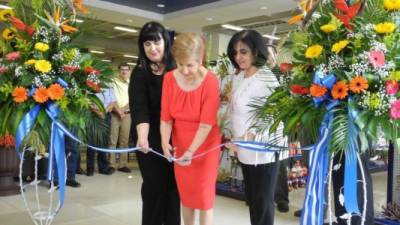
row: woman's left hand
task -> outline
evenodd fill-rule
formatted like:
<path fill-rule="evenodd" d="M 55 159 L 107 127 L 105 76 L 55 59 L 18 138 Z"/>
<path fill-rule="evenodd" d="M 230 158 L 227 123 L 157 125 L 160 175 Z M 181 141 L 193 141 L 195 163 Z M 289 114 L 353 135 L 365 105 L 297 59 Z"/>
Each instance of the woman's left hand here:
<path fill-rule="evenodd" d="M 190 165 L 192 160 L 193 154 L 191 151 L 187 150 L 181 157 L 176 160 L 176 164 L 177 163 L 182 166 L 188 166 Z"/>

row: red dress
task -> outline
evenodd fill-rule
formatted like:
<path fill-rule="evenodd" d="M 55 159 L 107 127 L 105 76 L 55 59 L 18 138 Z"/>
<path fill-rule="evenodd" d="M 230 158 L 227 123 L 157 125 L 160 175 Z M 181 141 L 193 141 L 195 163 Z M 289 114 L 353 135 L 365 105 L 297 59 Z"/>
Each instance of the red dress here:
<path fill-rule="evenodd" d="M 211 125 L 213 126 L 205 141 L 196 151 L 194 156 L 220 145 L 221 137 L 217 124 L 217 113 L 219 105 L 218 81 L 213 73 L 208 72 L 200 86 L 192 91 L 184 91 L 178 86 L 172 70 L 165 75 L 163 83 L 161 111 L 161 120 L 166 121 L 173 121 L 172 130 L 172 144 L 176 149 L 176 158 L 181 157 L 191 144 L 196 133 L 200 123 Z M 195 209 L 206 210 L 213 207 L 215 196 L 216 183 L 220 152 L 219 148 L 201 157 L 192 160 L 191 164 L 187 166 L 174 165 L 175 175 L 182 204 L 186 207 Z"/>

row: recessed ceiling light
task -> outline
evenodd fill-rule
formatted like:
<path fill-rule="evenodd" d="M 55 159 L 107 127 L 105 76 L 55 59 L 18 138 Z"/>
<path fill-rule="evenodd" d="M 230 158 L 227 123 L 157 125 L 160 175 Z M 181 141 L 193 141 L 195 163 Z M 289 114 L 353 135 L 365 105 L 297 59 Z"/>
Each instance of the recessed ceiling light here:
<path fill-rule="evenodd" d="M 238 31 L 241 31 L 245 29 L 239 26 L 236 26 L 228 24 L 225 24 L 221 25 L 221 26 L 227 29 Z"/>
<path fill-rule="evenodd" d="M 91 53 L 98 54 L 104 54 L 104 52 L 102 51 L 94 50 L 90 50 Z"/>
<path fill-rule="evenodd" d="M 280 37 L 275 36 L 267 34 L 265 34 L 262 36 L 272 40 L 280 40 Z"/>
<path fill-rule="evenodd" d="M 100 61 L 107 62 L 113 62 L 109 59 L 103 59 Z"/>
<path fill-rule="evenodd" d="M 123 57 L 130 58 L 136 58 L 134 59 L 138 58 L 138 56 L 125 54 L 124 53 Z"/>
<path fill-rule="evenodd" d="M 133 20 L 131 19 L 127 19 L 128 22 L 133 22 Z"/>
<path fill-rule="evenodd" d="M 207 17 L 206 20 L 208 21 L 212 21 L 214 19 L 211 17 Z"/>
<path fill-rule="evenodd" d="M 261 10 L 265 10 L 269 8 L 266 6 L 261 6 L 260 8 Z"/>
<path fill-rule="evenodd" d="M 166 7 L 165 6 L 164 4 L 157 4 L 157 7 L 162 8 Z"/>
<path fill-rule="evenodd" d="M 128 65 L 133 65 L 133 66 L 137 64 L 132 62 L 127 62 Z"/>
<path fill-rule="evenodd" d="M 12 9 L 12 8 L 6 5 L 4 5 L 0 4 L 0 9 Z"/>
<path fill-rule="evenodd" d="M 115 30 L 119 30 L 133 33 L 139 32 L 137 30 L 129 28 L 119 26 L 115 26 L 114 28 Z"/>

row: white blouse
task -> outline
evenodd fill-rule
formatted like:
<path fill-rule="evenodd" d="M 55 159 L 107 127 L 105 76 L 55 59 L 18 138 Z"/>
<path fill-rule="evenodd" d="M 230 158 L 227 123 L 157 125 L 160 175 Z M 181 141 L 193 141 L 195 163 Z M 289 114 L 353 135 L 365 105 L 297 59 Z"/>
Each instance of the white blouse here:
<path fill-rule="evenodd" d="M 243 71 L 236 75 L 232 75 L 232 96 L 229 109 L 230 111 L 230 123 L 233 139 L 234 140 L 242 140 L 246 133 L 253 133 L 256 137 L 256 141 L 266 142 L 280 136 L 282 138 L 283 125 L 280 125 L 276 133 L 270 135 L 268 132 L 257 134 L 255 130 L 251 127 L 255 124 L 254 117 L 254 109 L 248 105 L 258 98 L 265 98 L 273 93 L 274 88 L 278 87 L 279 83 L 275 75 L 267 68 L 263 67 L 250 77 L 246 78 L 245 79 Z M 241 149 L 238 153 L 238 158 L 241 163 L 252 165 L 263 164 L 275 162 L 275 153 L 271 152 L 258 152 Z M 281 140 L 279 144 L 283 144 L 285 140 Z"/>

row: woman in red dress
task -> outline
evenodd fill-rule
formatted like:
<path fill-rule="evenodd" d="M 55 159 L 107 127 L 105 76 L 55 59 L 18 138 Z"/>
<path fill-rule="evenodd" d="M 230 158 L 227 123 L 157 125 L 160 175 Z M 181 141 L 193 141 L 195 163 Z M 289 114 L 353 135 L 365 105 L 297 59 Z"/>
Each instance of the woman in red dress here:
<path fill-rule="evenodd" d="M 215 189 L 220 151 L 219 147 L 221 138 L 217 123 L 217 113 L 219 105 L 218 81 L 215 75 L 202 66 L 205 50 L 204 38 L 193 33 L 185 33 L 177 36 L 171 51 L 177 63 L 177 69 L 169 72 L 165 75 L 162 93 L 161 116 L 161 132 L 163 152 L 166 157 L 171 157 L 171 150 L 175 151 L 176 160 L 174 169 L 182 206 L 183 217 L 185 225 L 193 225 L 195 208 L 200 210 L 200 225 L 207 225 L 212 224 Z M 206 152 L 202 157 L 192 158 Z M 171 134 L 173 148 L 170 144 Z"/>

